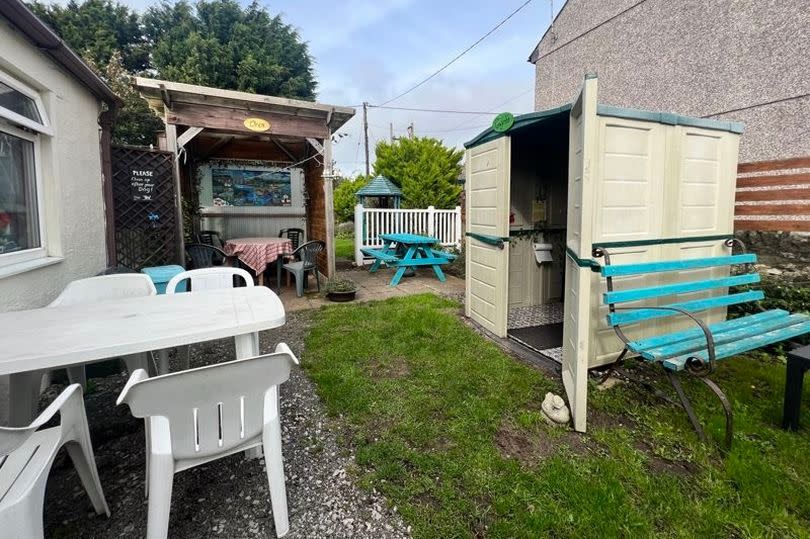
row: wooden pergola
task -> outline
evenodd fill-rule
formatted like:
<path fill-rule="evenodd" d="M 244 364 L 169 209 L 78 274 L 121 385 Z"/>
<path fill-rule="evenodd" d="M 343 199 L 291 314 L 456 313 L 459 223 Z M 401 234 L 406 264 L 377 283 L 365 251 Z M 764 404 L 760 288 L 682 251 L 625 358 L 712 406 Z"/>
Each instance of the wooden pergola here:
<path fill-rule="evenodd" d="M 304 209 L 278 208 L 276 217 L 285 218 L 303 210 L 306 221 L 307 238 L 326 241 L 325 254 L 319 262 L 319 268 L 324 275 L 331 276 L 335 270 L 331 135 L 355 114 L 355 109 L 313 102 L 137 77 L 135 83 L 141 95 L 163 120 L 165 127 L 165 136 L 159 140 L 159 147 L 175 154 L 175 173 L 178 192 L 196 201 L 195 171 L 197 166 L 209 160 L 230 159 L 265 161 L 303 168 L 306 204 Z M 238 212 L 233 208 L 211 209 L 205 216 L 252 220 L 271 217 L 266 213 L 244 210 Z M 177 206 L 179 217 L 182 203 L 178 199 Z M 177 232 L 182 239 L 182 228 Z"/>

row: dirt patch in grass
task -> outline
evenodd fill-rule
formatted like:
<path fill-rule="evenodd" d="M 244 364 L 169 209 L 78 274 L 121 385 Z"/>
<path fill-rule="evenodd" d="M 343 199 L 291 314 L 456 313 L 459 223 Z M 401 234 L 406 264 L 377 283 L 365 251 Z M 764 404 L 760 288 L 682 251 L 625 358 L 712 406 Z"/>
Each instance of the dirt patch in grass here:
<path fill-rule="evenodd" d="M 377 381 L 387 379 L 400 379 L 407 378 L 412 372 L 408 364 L 406 359 L 399 357 L 395 357 L 384 361 L 380 358 L 373 358 L 366 364 L 366 369 L 371 379 Z"/>
<path fill-rule="evenodd" d="M 531 430 L 523 429 L 511 422 L 503 421 L 495 435 L 495 444 L 502 456 L 518 460 L 522 465 L 530 467 L 547 458 L 565 451 L 569 452 L 576 456 L 585 456 L 597 453 L 600 449 L 599 444 L 588 435 L 572 431 L 566 431 L 558 433 L 550 433 L 545 427 L 535 428 Z"/>
<path fill-rule="evenodd" d="M 643 440 L 636 440 L 633 446 L 647 456 L 646 468 L 652 473 L 658 475 L 667 474 L 671 474 L 683 477 L 689 477 L 695 475 L 700 471 L 700 467 L 696 464 L 692 462 L 684 460 L 674 460 L 665 458 L 658 455 L 654 454 L 653 447 L 647 442 Z"/>

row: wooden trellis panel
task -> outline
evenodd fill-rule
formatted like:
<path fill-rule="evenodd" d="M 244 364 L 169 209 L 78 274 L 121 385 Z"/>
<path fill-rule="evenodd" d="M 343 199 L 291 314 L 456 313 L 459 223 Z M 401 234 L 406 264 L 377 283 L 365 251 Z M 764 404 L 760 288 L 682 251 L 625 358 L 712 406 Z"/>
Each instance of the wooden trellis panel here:
<path fill-rule="evenodd" d="M 173 175 L 173 153 L 126 146 L 112 146 L 113 198 L 117 265 L 139 270 L 144 267 L 178 263 L 178 254 L 181 240 L 178 236 L 177 210 L 175 203 L 175 181 Z"/>

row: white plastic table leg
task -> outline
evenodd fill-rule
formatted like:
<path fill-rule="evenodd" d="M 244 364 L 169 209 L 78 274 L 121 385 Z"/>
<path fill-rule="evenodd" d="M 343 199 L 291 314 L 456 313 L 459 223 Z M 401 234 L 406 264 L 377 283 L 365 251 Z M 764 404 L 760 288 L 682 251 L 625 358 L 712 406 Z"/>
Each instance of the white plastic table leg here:
<path fill-rule="evenodd" d="M 234 340 L 236 359 L 242 359 L 259 355 L 259 337 L 257 332 L 234 336 Z M 257 447 L 245 450 L 245 455 L 246 459 L 256 459 L 262 457 L 262 451 L 261 447 Z"/>
<path fill-rule="evenodd" d="M 16 373 L 9 375 L 9 380 L 8 425 L 14 427 L 21 427 L 29 425 L 35 416 L 39 392 L 39 388 L 42 376 L 42 371 L 27 371 L 20 373 Z"/>
<path fill-rule="evenodd" d="M 158 353 L 158 374 L 161 375 L 167 374 L 170 372 L 169 363 L 169 349 L 161 349 Z"/>

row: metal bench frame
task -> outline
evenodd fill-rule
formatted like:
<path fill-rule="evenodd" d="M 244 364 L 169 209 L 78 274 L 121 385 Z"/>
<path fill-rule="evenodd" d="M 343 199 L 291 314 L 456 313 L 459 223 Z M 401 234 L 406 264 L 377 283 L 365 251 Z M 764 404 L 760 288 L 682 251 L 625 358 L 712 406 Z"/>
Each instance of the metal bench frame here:
<path fill-rule="evenodd" d="M 620 310 L 637 310 L 641 309 L 673 311 L 688 318 L 700 328 L 706 340 L 706 351 L 708 360 L 693 356 L 688 357 L 685 366 L 685 370 L 699 379 L 713 392 L 720 401 L 726 417 L 725 442 L 726 451 L 731 449 L 733 437 L 733 413 L 730 402 L 724 393 L 714 381 L 706 377 L 715 371 L 716 347 L 713 333 L 705 322 L 684 308 L 659 306 L 627 307 L 618 306 L 614 303 L 607 303 L 610 314 Z M 690 401 L 675 373 L 664 367 L 665 375 L 677 394 L 678 399 L 698 437 L 703 443 L 707 443 L 707 437 Z M 607 380 L 623 362 L 630 351 L 628 346 L 631 341 L 621 328 L 621 323 L 611 325 L 619 339 L 623 342 L 625 347 L 615 361 L 610 366 L 600 382 L 600 384 Z M 594 247 L 592 253 L 593 258 L 604 258 L 605 266 L 611 266 L 611 255 L 607 249 L 600 247 Z M 735 237 L 724 240 L 724 245 L 732 249 L 736 245 L 744 254 L 746 249 L 744 244 Z M 614 292 L 613 276 L 605 276 L 607 292 Z M 757 303 L 758 310 L 764 311 L 761 305 Z M 750 262 L 744 265 L 749 268 Z"/>

